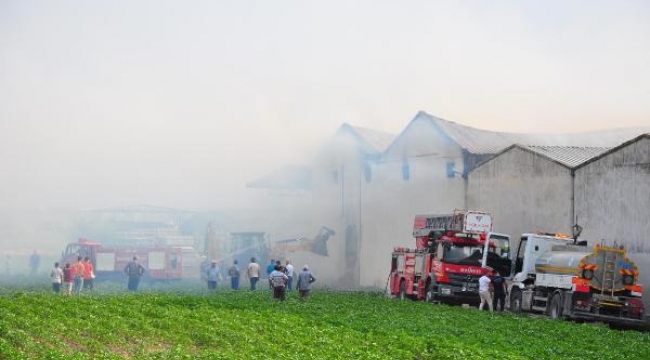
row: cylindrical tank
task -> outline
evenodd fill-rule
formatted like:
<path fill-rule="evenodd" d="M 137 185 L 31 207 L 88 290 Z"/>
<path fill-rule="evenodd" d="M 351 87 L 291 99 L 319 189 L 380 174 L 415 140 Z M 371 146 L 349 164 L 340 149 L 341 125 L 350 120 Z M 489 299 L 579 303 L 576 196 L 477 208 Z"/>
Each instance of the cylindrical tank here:
<path fill-rule="evenodd" d="M 558 246 L 540 256 L 535 263 L 536 272 L 540 273 L 578 276 L 589 280 L 590 287 L 596 290 L 606 292 L 612 292 L 625 290 L 626 285 L 633 285 L 637 283 L 638 271 L 636 264 L 626 257 L 625 249 L 605 247 L 596 245 L 593 250 L 580 246 Z"/>
<path fill-rule="evenodd" d="M 535 268 L 537 273 L 559 274 L 568 275 L 581 275 L 582 270 L 579 266 L 582 260 L 591 254 L 591 249 L 589 249 L 582 247 L 582 249 L 568 250 L 551 250 L 541 255 L 535 262 Z"/>

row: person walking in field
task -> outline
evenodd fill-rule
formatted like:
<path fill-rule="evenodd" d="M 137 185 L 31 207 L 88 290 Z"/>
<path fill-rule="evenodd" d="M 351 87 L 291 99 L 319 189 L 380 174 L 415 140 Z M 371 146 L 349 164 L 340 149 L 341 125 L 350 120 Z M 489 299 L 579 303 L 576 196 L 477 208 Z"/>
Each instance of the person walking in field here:
<path fill-rule="evenodd" d="M 271 259 L 269 263 L 268 265 L 267 263 L 266 270 L 267 276 L 270 276 L 270 274 L 275 268 L 276 264 L 274 259 Z"/>
<path fill-rule="evenodd" d="M 273 290 L 272 285 L 270 281 L 270 274 L 275 270 L 276 262 L 274 259 L 271 259 L 269 264 L 267 264 L 266 269 L 267 278 L 269 279 L 269 288 L 271 291 Z"/>
<path fill-rule="evenodd" d="M 30 271 L 30 275 L 35 276 L 38 271 L 38 270 L 40 263 L 40 256 L 37 251 L 38 250 L 34 250 L 29 260 Z"/>
<path fill-rule="evenodd" d="M 231 280 L 231 289 L 234 290 L 238 290 L 239 288 L 240 273 L 237 260 L 234 260 L 233 265 L 229 268 L 228 272 L 228 276 L 230 276 Z"/>
<path fill-rule="evenodd" d="M 134 256 L 132 260 L 128 263 L 124 269 L 125 274 L 128 276 L 128 283 L 127 287 L 129 291 L 133 291 L 134 292 L 138 290 L 139 283 L 141 278 L 145 271 L 145 267 L 138 262 L 138 257 Z"/>
<path fill-rule="evenodd" d="M 63 282 L 64 273 L 62 269 L 60 267 L 58 262 L 55 262 L 54 267 L 50 274 L 51 279 L 52 277 L 52 281 L 53 291 L 56 293 L 60 293 L 61 289 L 61 286 Z"/>
<path fill-rule="evenodd" d="M 289 259 L 287 259 L 285 264 L 284 271 L 288 278 L 287 283 L 287 289 L 286 289 L 289 293 L 292 289 L 293 278 L 294 272 L 294 267 L 291 263 Z"/>
<path fill-rule="evenodd" d="M 85 257 L 83 263 L 84 267 L 83 288 L 89 290 L 93 290 L 94 288 L 94 269 L 89 257 Z"/>
<path fill-rule="evenodd" d="M 310 271 L 308 265 L 304 265 L 303 270 L 298 276 L 297 287 L 299 294 L 299 296 L 302 301 L 306 300 L 309 296 L 311 289 L 311 284 L 317 280 Z"/>
<path fill-rule="evenodd" d="M 286 297 L 286 283 L 288 279 L 286 275 L 283 271 L 282 265 L 276 265 L 273 271 L 269 275 L 269 282 L 273 289 L 273 298 L 278 299 L 281 301 L 285 301 Z"/>
<path fill-rule="evenodd" d="M 208 290 L 212 291 L 216 291 L 218 282 L 220 275 L 220 270 L 218 266 L 217 265 L 217 261 L 213 260 L 210 265 L 210 266 L 207 270 L 205 276 L 205 278 L 207 282 Z"/>
<path fill-rule="evenodd" d="M 252 257 L 248 266 L 247 271 L 247 275 L 250 281 L 250 290 L 252 291 L 256 290 L 256 285 L 259 280 L 260 276 L 260 268 L 259 264 L 256 263 L 256 261 L 255 257 Z"/>
<path fill-rule="evenodd" d="M 479 278 L 479 294 L 481 302 L 480 301 L 479 310 L 483 310 L 483 307 L 486 302 L 488 306 L 491 313 L 493 310 L 493 303 L 490 291 L 491 280 L 489 276 L 487 276 L 491 274 L 491 269 L 488 269 L 484 275 Z"/>
<path fill-rule="evenodd" d="M 73 294 L 79 295 L 81 291 L 83 284 L 83 280 L 85 273 L 85 267 L 82 261 L 82 257 L 79 256 L 76 263 L 71 266 L 71 272 L 73 276 Z"/>
<path fill-rule="evenodd" d="M 493 292 L 493 308 L 496 312 L 497 310 L 502 312 L 504 311 L 505 301 L 507 294 L 506 283 L 504 278 L 500 276 L 500 275 L 496 270 L 491 280 Z"/>
<path fill-rule="evenodd" d="M 65 267 L 63 269 L 63 279 L 64 291 L 65 289 L 67 295 L 72 295 L 73 278 L 71 265 L 70 263 L 66 263 Z"/>

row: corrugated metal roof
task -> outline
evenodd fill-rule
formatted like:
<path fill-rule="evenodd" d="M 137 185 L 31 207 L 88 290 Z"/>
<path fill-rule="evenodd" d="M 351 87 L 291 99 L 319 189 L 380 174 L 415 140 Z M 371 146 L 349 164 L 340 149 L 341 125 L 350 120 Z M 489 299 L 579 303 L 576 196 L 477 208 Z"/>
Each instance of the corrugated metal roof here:
<path fill-rule="evenodd" d="M 435 127 L 448 136 L 461 147 L 471 153 L 478 154 L 495 154 L 514 144 L 521 144 L 533 146 L 595 147 L 593 148 L 613 147 L 644 133 L 650 132 L 650 127 L 625 128 L 576 133 L 555 134 L 549 133 L 508 133 L 477 129 L 433 116 L 421 111 L 416 118 L 428 119 Z"/>
<path fill-rule="evenodd" d="M 393 142 L 397 135 L 383 132 L 371 129 L 355 126 L 349 125 L 350 128 L 357 133 L 360 138 L 373 150 L 372 153 L 381 153 Z"/>
<path fill-rule="evenodd" d="M 517 145 L 547 157 L 571 168 L 575 167 L 609 150 L 611 148 L 599 147 L 588 147 L 566 146 L 529 146 L 516 144 Z"/>
<path fill-rule="evenodd" d="M 650 140 L 650 132 L 648 133 L 642 134 L 617 146 L 611 148 L 604 152 L 603 152 L 596 156 L 591 158 L 577 166 L 579 168 L 585 166 L 590 163 L 596 161 L 601 158 L 613 153 L 619 151 L 624 148 L 642 140 L 642 139 L 646 139 Z"/>

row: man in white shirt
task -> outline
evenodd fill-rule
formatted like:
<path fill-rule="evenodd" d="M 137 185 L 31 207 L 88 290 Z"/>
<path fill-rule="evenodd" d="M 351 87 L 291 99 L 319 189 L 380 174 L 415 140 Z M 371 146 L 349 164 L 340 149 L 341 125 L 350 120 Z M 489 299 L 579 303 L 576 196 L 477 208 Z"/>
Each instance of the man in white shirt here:
<path fill-rule="evenodd" d="M 256 285 L 259 279 L 260 275 L 260 269 L 259 264 L 256 263 L 256 261 L 255 257 L 252 257 L 248 266 L 247 271 L 247 275 L 250 281 L 250 287 L 251 291 L 257 290 L 256 289 Z"/>
<path fill-rule="evenodd" d="M 483 305 L 487 302 L 490 312 L 494 311 L 493 310 L 493 305 L 491 296 L 490 291 L 490 286 L 491 280 L 489 276 L 491 273 L 491 269 L 487 268 L 485 273 L 479 279 L 479 294 L 481 301 L 479 306 L 479 310 L 483 310 Z"/>
<path fill-rule="evenodd" d="M 292 283 L 294 271 L 294 266 L 291 264 L 289 259 L 286 260 L 285 270 L 285 274 L 286 274 L 288 278 L 287 283 L 287 291 L 291 291 L 292 289 Z"/>
<path fill-rule="evenodd" d="M 60 291 L 63 278 L 63 271 L 60 267 L 58 262 L 56 262 L 50 274 L 50 276 L 52 279 L 52 283 L 54 292 L 59 293 Z"/>

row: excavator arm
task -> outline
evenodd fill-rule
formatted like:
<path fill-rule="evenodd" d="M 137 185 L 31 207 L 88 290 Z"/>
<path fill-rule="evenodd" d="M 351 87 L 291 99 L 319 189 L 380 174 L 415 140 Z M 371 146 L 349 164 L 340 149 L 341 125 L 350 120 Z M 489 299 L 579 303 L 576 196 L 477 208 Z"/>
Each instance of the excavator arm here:
<path fill-rule="evenodd" d="M 288 252 L 309 251 L 322 256 L 328 256 L 327 242 L 331 236 L 335 235 L 335 231 L 325 226 L 322 226 L 317 235 L 312 239 L 303 238 L 283 240 L 277 242 L 272 252 L 275 258 L 281 257 Z"/>

